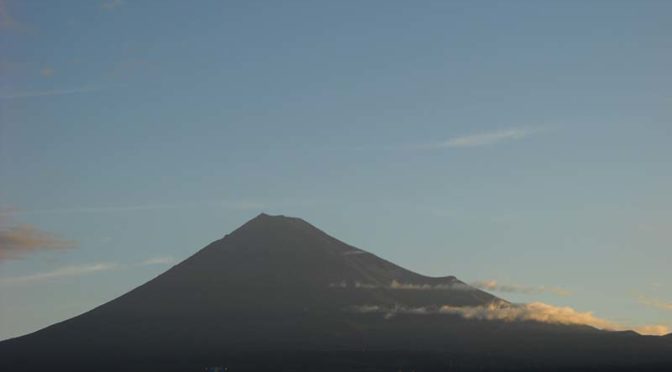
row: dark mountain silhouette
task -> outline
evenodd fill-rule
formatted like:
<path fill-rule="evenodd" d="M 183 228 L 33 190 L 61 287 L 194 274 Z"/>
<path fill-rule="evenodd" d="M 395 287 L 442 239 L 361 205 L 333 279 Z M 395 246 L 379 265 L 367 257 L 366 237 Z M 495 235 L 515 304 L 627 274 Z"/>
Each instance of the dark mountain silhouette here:
<path fill-rule="evenodd" d="M 452 276 L 433 278 L 417 274 L 331 237 L 301 219 L 262 214 L 154 279 L 122 296 L 86 313 L 31 334 L 0 343 L 0 371 L 201 371 L 208 366 L 223 366 L 232 370 L 395 370 L 402 368 L 421 370 L 557 370 L 565 368 L 654 370 L 672 366 L 672 344 L 669 337 L 644 337 L 631 332 L 607 332 L 584 326 L 572 326 L 525 322 L 467 320 L 455 315 L 393 310 L 398 309 L 435 309 L 441 306 L 510 306 L 507 301 L 467 285 Z"/>

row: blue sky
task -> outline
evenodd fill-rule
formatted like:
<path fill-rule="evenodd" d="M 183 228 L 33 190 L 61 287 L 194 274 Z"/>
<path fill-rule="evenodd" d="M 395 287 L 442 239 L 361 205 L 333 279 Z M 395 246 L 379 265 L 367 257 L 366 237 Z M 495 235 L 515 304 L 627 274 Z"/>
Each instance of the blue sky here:
<path fill-rule="evenodd" d="M 672 171 L 672 22 L 672 3 L 665 1 L 418 1 L 317 2 L 229 1 L 0 1 L 0 244 L 0 339 L 30 332 L 90 309 L 143 283 L 261 212 L 299 216 L 347 242 L 426 275 L 455 275 L 469 283 L 488 281 L 497 295 L 519 302 L 541 302 L 574 308 L 631 327 L 654 324 L 672 327 Z"/>

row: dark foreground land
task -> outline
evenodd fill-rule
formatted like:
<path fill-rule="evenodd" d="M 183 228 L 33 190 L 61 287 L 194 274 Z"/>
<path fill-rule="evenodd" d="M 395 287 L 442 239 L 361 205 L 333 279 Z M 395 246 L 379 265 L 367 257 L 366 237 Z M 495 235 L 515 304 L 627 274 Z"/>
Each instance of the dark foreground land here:
<path fill-rule="evenodd" d="M 295 352 L 278 352 L 222 354 L 218 357 L 196 357 L 165 361 L 160 358 L 140 358 L 123 362 L 103 362 L 83 356 L 80 360 L 58 361 L 54 367 L 48 360 L 42 360 L 29 367 L 30 370 L 53 371 L 148 372 L 153 371 L 180 372 L 205 371 L 220 372 L 240 371 L 244 372 L 263 371 L 416 371 L 573 371 L 581 372 L 596 371 L 627 371 L 660 372 L 670 371 L 670 362 L 657 362 L 645 363 L 624 361 L 600 363 L 590 360 L 561 362 L 550 360 L 546 361 L 527 358 L 515 358 L 503 356 L 459 354 L 448 352 L 370 351 L 343 351 L 319 352 L 315 351 Z M 6 371 L 23 371 L 22 365 L 15 368 Z"/>

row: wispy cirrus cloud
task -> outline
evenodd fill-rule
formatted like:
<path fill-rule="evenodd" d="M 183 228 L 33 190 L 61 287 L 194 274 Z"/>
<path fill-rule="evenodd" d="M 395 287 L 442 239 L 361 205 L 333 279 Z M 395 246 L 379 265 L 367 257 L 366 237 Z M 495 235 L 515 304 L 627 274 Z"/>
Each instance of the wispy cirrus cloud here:
<path fill-rule="evenodd" d="M 24 224 L 24 225 L 0 227 L 0 262 L 10 259 L 16 259 L 24 257 L 25 255 L 41 251 L 65 249 L 73 247 L 77 244 L 75 242 L 63 239 L 54 234 L 43 231 L 33 226 Z"/>
<path fill-rule="evenodd" d="M 514 128 L 477 133 L 454 137 L 444 141 L 427 144 L 421 147 L 427 149 L 460 148 L 464 148 L 484 146 L 497 144 L 497 143 L 520 140 L 542 131 L 542 128 L 535 127 L 531 128 Z"/>
<path fill-rule="evenodd" d="M 495 280 L 486 280 L 482 281 L 476 281 L 469 283 L 472 286 L 480 289 L 506 293 L 535 294 L 552 294 L 565 297 L 571 295 L 571 291 L 557 287 L 535 286 L 529 286 L 513 284 L 505 284 L 499 283 Z"/>
<path fill-rule="evenodd" d="M 586 325 L 600 329 L 616 331 L 621 330 L 633 330 L 641 334 L 656 335 L 665 335 L 671 331 L 666 325 L 627 326 L 595 316 L 592 312 L 581 312 L 569 307 L 559 307 L 539 302 L 526 304 L 495 303 L 484 306 L 476 306 L 460 307 L 448 306 L 426 307 L 408 307 L 398 306 L 389 308 L 372 305 L 357 306 L 351 309 L 356 312 L 367 313 L 383 313 L 387 319 L 391 319 L 397 314 L 425 315 L 434 314 L 456 315 L 467 319 L 494 320 L 508 322 L 533 321 L 552 324 L 573 325 Z"/>
<path fill-rule="evenodd" d="M 15 285 L 36 283 L 43 282 L 71 277 L 76 277 L 103 272 L 115 271 L 147 266 L 164 265 L 168 265 L 174 263 L 175 259 L 171 257 L 153 257 L 142 261 L 134 263 L 128 263 L 124 264 L 115 262 L 102 262 L 65 266 L 49 271 L 11 277 L 0 278 L 0 284 L 5 285 Z"/>
<path fill-rule="evenodd" d="M 18 284 L 38 282 L 69 277 L 75 277 L 93 273 L 115 270 L 121 267 L 115 263 L 104 262 L 102 263 L 98 263 L 66 266 L 50 271 L 14 277 L 0 278 L 0 283 L 5 284 Z"/>

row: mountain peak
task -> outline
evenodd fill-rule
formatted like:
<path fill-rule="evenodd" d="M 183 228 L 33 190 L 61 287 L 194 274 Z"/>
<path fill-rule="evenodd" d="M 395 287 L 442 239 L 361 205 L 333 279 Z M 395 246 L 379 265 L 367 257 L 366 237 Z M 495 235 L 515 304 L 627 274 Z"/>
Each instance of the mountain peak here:
<path fill-rule="evenodd" d="M 308 224 L 307 222 L 299 218 L 283 215 L 273 215 L 262 212 L 258 215 L 247 222 L 246 224 L 253 223 L 274 221 L 272 222 L 287 222 L 285 223 L 297 222 L 299 221 Z"/>
<path fill-rule="evenodd" d="M 286 217 L 283 215 L 271 215 L 264 212 L 262 212 L 253 219 L 262 219 L 278 217 L 279 218 Z"/>
<path fill-rule="evenodd" d="M 272 215 L 265 213 L 261 213 L 248 221 L 233 232 L 231 235 L 249 234 L 276 235 L 280 233 L 287 234 L 291 233 L 293 234 L 310 232 L 314 234 L 326 234 L 311 224 L 300 218 L 283 215 Z"/>

